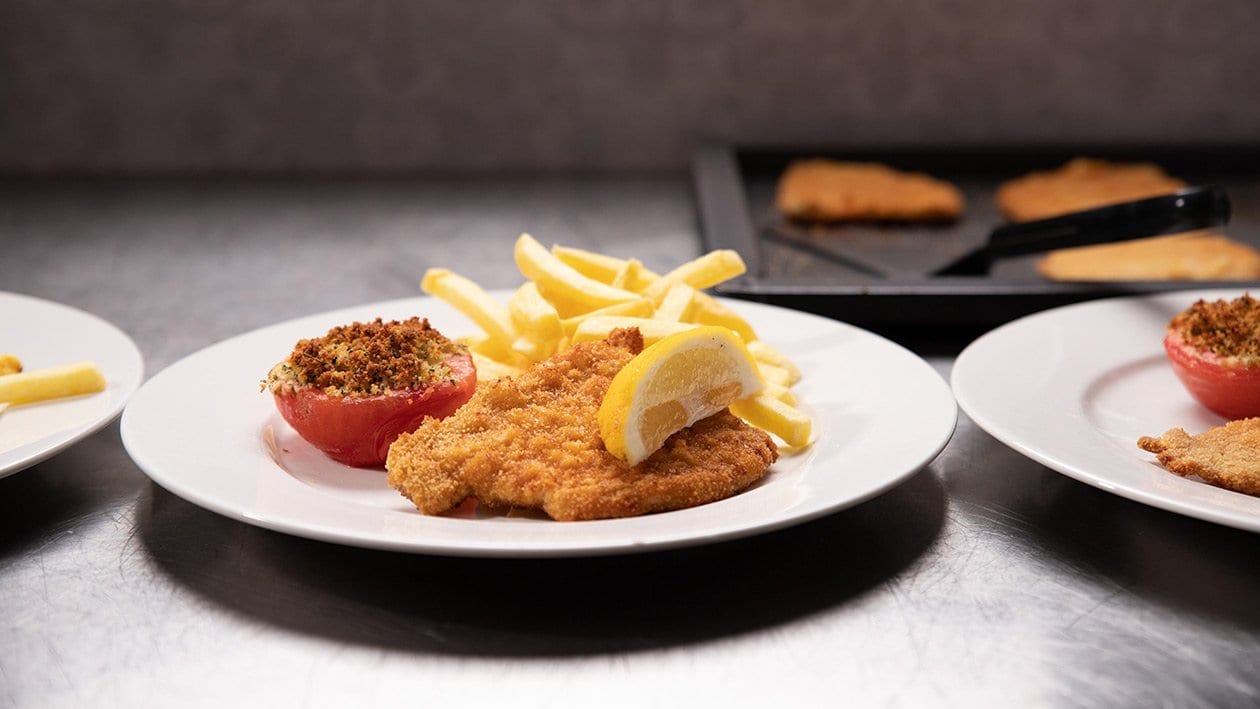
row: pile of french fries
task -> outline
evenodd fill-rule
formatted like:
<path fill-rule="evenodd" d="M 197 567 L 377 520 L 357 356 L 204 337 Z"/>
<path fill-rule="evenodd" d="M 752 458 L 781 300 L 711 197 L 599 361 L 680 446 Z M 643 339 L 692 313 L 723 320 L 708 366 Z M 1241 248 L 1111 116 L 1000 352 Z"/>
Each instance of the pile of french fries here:
<path fill-rule="evenodd" d="M 809 444 L 811 420 L 798 410 L 790 388 L 801 378 L 801 371 L 787 357 L 760 339 L 744 318 L 702 290 L 744 273 L 746 267 L 736 251 L 716 250 L 683 264 L 663 275 L 652 272 L 636 259 L 624 259 L 580 249 L 560 246 L 548 249 L 527 233 L 517 239 L 513 253 L 517 266 L 527 280 L 502 304 L 471 280 L 443 268 L 431 268 L 423 275 L 421 290 L 447 302 L 475 323 L 483 334 L 462 339 L 471 353 L 482 382 L 512 375 L 579 342 L 604 339 L 615 329 L 637 327 L 648 345 L 675 333 L 702 325 L 723 325 L 739 334 L 758 363 L 767 388 L 760 394 L 731 406 L 734 413 L 793 447 Z"/>

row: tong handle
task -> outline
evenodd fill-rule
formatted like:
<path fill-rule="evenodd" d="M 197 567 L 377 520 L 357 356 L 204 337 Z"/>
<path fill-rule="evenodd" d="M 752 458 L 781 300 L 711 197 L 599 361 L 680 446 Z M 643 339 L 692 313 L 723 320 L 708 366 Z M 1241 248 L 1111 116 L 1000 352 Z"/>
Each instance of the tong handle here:
<path fill-rule="evenodd" d="M 1135 239 L 1220 226 L 1228 223 L 1230 216 L 1230 204 L 1224 191 L 1216 186 L 1203 186 L 1184 189 L 1171 194 L 1101 207 L 1045 219 L 1008 225 L 996 228 L 990 233 L 987 248 L 990 257 L 1020 255 L 1098 243 Z"/>

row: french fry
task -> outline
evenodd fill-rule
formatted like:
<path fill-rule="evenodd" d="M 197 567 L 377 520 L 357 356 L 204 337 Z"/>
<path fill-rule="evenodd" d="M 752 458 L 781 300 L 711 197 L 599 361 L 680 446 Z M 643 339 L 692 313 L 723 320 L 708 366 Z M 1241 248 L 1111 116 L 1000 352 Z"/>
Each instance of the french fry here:
<path fill-rule="evenodd" d="M 554 306 L 542 297 L 535 283 L 527 281 L 515 291 L 508 301 L 508 308 L 511 319 L 518 332 L 539 339 L 558 337 L 562 332 L 561 320 Z"/>
<path fill-rule="evenodd" d="M 637 272 L 643 268 L 641 262 L 637 259 L 632 258 L 625 261 L 622 266 L 618 269 L 609 283 L 611 286 L 628 290 L 633 290 L 629 287 L 632 282 L 636 281 L 638 277 Z"/>
<path fill-rule="evenodd" d="M 741 257 L 733 250 L 725 249 L 712 251 L 677 267 L 652 283 L 643 290 L 643 295 L 659 303 L 671 286 L 676 283 L 684 283 L 698 290 L 708 288 L 742 274 L 747 270 Z"/>
<path fill-rule="evenodd" d="M 546 359 L 556 352 L 560 339 L 545 341 L 536 340 L 522 334 L 511 345 L 512 350 L 530 362 L 538 362 Z"/>
<path fill-rule="evenodd" d="M 766 382 L 771 383 L 787 388 L 792 385 L 791 375 L 787 369 L 759 361 L 757 363 L 759 371 Z"/>
<path fill-rule="evenodd" d="M 644 266 L 640 260 L 631 258 L 627 260 L 623 269 L 619 271 L 613 280 L 612 285 L 637 293 L 641 293 L 650 285 L 660 279 L 659 275 Z"/>
<path fill-rule="evenodd" d="M 588 341 L 605 339 L 614 330 L 622 328 L 638 328 L 643 337 L 645 346 L 649 345 L 667 336 L 694 328 L 694 325 L 643 318 L 605 315 L 588 317 L 580 323 L 571 338 L 571 344 Z"/>
<path fill-rule="evenodd" d="M 519 269 L 525 277 L 535 282 L 539 290 L 555 307 L 562 317 L 570 317 L 611 305 L 638 299 L 637 294 L 611 286 L 583 275 L 560 260 L 528 234 L 522 234 L 515 243 L 514 256 Z"/>
<path fill-rule="evenodd" d="M 750 324 L 737 313 L 707 293 L 697 291 L 690 312 L 689 321 L 703 325 L 720 325 L 736 331 L 747 344 L 758 340 L 758 336 Z"/>
<path fill-rule="evenodd" d="M 645 298 L 609 306 L 584 314 L 561 320 L 565 335 L 571 337 L 582 321 L 591 317 L 607 315 L 614 315 L 645 318 L 651 318 L 654 311 L 653 303 Z"/>
<path fill-rule="evenodd" d="M 500 343 L 503 348 L 509 348 L 517 337 L 508 308 L 496 301 L 473 281 L 443 268 L 429 268 L 421 282 L 421 290 L 445 301 L 469 318 L 492 339 Z"/>
<path fill-rule="evenodd" d="M 762 394 L 778 400 L 789 406 L 795 407 L 797 403 L 796 397 L 792 393 L 789 388 L 776 384 L 767 382 L 763 390 Z"/>
<path fill-rule="evenodd" d="M 627 283 L 625 287 L 633 292 L 642 294 L 645 289 L 653 283 L 660 279 L 660 275 L 642 265 L 642 263 L 636 260 L 636 266 L 631 269 L 627 277 Z"/>
<path fill-rule="evenodd" d="M 541 296 L 535 283 L 528 281 L 514 292 L 508 303 L 508 310 L 514 326 L 519 335 L 512 345 L 512 349 L 523 354 L 533 361 L 538 361 L 554 354 L 561 339 L 565 334 L 561 320 L 554 306 Z"/>
<path fill-rule="evenodd" d="M 655 319 L 677 322 L 690 322 L 689 317 L 695 298 L 698 292 L 692 287 L 682 283 L 675 283 L 666 293 L 661 302 L 657 307 L 653 315 Z"/>
<path fill-rule="evenodd" d="M 514 366 L 475 352 L 470 352 L 476 370 L 478 382 L 486 382 L 493 381 L 502 377 L 518 374 L 523 370 Z"/>
<path fill-rule="evenodd" d="M 618 272 L 626 266 L 626 260 L 603 254 L 582 249 L 553 245 L 550 252 L 564 263 L 588 278 L 610 285 Z"/>
<path fill-rule="evenodd" d="M 588 277 L 601 282 L 638 293 L 661 276 L 647 268 L 637 258 L 624 259 L 576 248 L 553 245 L 550 250 L 559 259 L 579 272 Z"/>
<path fill-rule="evenodd" d="M 106 386 L 105 378 L 94 363 L 85 361 L 77 363 L 23 372 L 0 377 L 0 402 L 16 405 L 103 391 Z"/>
<path fill-rule="evenodd" d="M 809 417 L 798 410 L 771 396 L 761 394 L 732 403 L 730 407 L 731 412 L 756 427 L 775 435 L 791 447 L 802 447 L 809 443 L 812 432 L 812 423 Z"/>
<path fill-rule="evenodd" d="M 759 363 L 772 365 L 787 372 L 789 380 L 789 386 L 798 382 L 802 375 L 800 370 L 790 359 L 768 344 L 759 340 L 746 343 L 749 351 Z"/>
<path fill-rule="evenodd" d="M 18 373 L 22 371 L 22 365 L 20 361 L 15 355 L 0 353 L 0 376 L 5 375 Z"/>
<path fill-rule="evenodd" d="M 498 361 L 512 367 L 521 368 L 530 365 L 530 360 L 514 350 L 511 343 L 505 343 L 485 335 L 477 335 L 459 338 L 455 340 L 467 346 L 471 354 Z"/>

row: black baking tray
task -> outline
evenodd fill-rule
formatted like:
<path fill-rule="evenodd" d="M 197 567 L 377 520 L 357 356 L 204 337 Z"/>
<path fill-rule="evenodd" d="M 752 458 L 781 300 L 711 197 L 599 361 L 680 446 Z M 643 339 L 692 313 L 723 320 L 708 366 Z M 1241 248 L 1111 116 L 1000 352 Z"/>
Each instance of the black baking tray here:
<path fill-rule="evenodd" d="M 992 229 L 1004 222 L 993 199 L 999 183 L 1034 170 L 1054 169 L 1074 157 L 1085 156 L 1117 161 L 1150 161 L 1191 185 L 1215 185 L 1225 190 L 1233 207 L 1230 224 L 1221 230 L 1231 238 L 1260 249 L 1260 146 L 1166 147 L 1068 146 L 1064 147 L 812 148 L 705 146 L 695 153 L 692 166 L 700 229 L 706 250 L 728 248 L 741 253 L 749 272 L 715 288 L 718 293 L 817 313 L 874 329 L 933 327 L 987 328 L 1039 310 L 1094 298 L 1213 287 L 1256 287 L 1257 281 L 1147 281 L 1057 282 L 1044 279 L 1035 269 L 1036 255 L 1002 260 L 983 276 L 933 277 L 930 272 L 983 243 Z M 778 177 L 791 160 L 809 157 L 881 162 L 902 170 L 925 172 L 958 186 L 967 201 L 964 216 L 955 223 L 933 225 L 879 224 L 800 225 L 783 219 L 774 208 L 773 197 Z"/>

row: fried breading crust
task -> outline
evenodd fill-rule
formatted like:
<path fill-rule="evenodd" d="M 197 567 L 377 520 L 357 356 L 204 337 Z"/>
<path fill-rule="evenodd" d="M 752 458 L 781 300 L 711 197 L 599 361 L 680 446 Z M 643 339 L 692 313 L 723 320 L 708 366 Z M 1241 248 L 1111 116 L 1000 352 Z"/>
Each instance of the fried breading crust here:
<path fill-rule="evenodd" d="M 1089 281 L 1108 280 L 1241 280 L 1260 278 L 1260 252 L 1249 246 L 1209 232 L 1198 231 L 1078 247 L 1053 251 L 1042 257 L 1037 264 L 1038 273 L 1049 279 Z"/>
<path fill-rule="evenodd" d="M 1074 159 L 1056 169 L 1031 173 L 1002 183 L 997 191 L 996 200 L 1001 211 L 1012 221 L 1027 221 L 1051 217 L 1104 205 L 1172 193 L 1186 185 L 1183 181 L 1168 175 L 1157 165 L 1150 163 L 1118 163 L 1083 157 Z"/>
<path fill-rule="evenodd" d="M 606 451 L 598 430 L 597 411 L 613 377 L 644 347 L 639 330 L 617 330 L 605 341 L 582 343 L 522 373 L 480 386 L 472 399 L 453 415 L 442 420 L 428 419 L 415 433 L 402 436 L 392 445 L 387 460 L 388 482 L 426 514 L 441 514 L 473 496 L 488 506 L 540 509 L 556 520 L 581 520 L 630 516 L 695 506 L 732 496 L 763 477 L 777 457 L 777 448 L 768 435 L 743 423 L 729 412 L 721 412 L 669 437 L 663 448 L 633 468 Z"/>
<path fill-rule="evenodd" d="M 957 219 L 962 213 L 964 202 L 961 192 L 949 183 L 921 173 L 906 173 L 879 163 L 844 162 L 825 159 L 806 159 L 792 162 L 779 179 L 776 195 L 776 205 L 780 212 L 793 219 L 827 221 L 860 220 L 948 221 Z"/>
<path fill-rule="evenodd" d="M 1260 495 L 1260 417 L 1232 421 L 1194 436 L 1179 428 L 1171 429 L 1158 438 L 1143 436 L 1138 441 L 1138 447 L 1156 454 L 1159 462 L 1171 472 L 1183 476 L 1196 476 L 1211 484 L 1251 495 Z"/>

